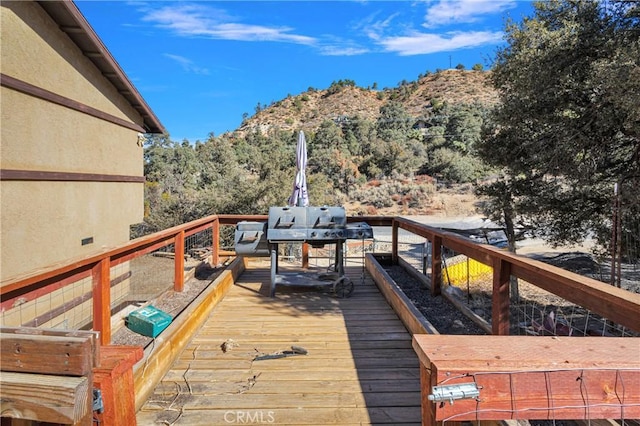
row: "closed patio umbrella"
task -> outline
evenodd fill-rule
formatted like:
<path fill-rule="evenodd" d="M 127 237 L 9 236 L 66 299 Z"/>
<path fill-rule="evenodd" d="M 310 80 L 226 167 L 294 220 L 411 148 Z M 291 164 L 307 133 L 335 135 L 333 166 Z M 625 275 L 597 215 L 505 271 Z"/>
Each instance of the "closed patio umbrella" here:
<path fill-rule="evenodd" d="M 303 131 L 299 131 L 296 152 L 296 166 L 297 170 L 294 183 L 292 195 L 289 200 L 289 206 L 309 206 L 309 201 L 306 178 L 307 152 L 305 135 Z"/>

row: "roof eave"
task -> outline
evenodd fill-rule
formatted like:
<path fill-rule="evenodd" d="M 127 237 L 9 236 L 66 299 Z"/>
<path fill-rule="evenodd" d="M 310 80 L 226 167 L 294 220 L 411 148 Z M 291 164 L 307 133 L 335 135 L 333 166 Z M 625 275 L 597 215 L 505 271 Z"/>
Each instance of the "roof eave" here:
<path fill-rule="evenodd" d="M 72 0 L 63 0 L 61 1 L 41 1 L 37 2 L 80 49 L 87 58 L 92 61 L 104 76 L 143 118 L 143 126 L 147 133 L 163 134 L 167 131 L 129 79 Z"/>

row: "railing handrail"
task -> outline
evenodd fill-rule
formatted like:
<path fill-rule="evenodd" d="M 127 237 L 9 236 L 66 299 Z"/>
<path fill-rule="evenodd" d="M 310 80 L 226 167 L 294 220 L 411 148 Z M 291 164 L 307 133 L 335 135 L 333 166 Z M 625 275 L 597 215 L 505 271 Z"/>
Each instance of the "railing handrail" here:
<path fill-rule="evenodd" d="M 429 226 L 410 219 L 397 217 L 394 221 L 393 229 L 397 227 L 421 236 L 432 242 L 440 240 L 441 245 L 493 267 L 493 334 L 508 334 L 509 294 L 508 278 L 512 275 L 522 279 L 540 288 L 590 310 L 606 318 L 640 333 L 640 295 L 602 282 L 540 261 L 516 254 L 488 245 L 475 242 L 454 233 Z M 442 260 L 432 257 L 432 292 L 438 293 L 441 280 L 438 262 Z M 397 256 L 397 232 L 394 232 L 394 257 Z"/>
<path fill-rule="evenodd" d="M 120 259 L 134 252 L 141 254 L 143 250 L 154 251 L 152 247 L 159 243 L 163 245 L 177 236 L 180 232 L 184 231 L 186 235 L 190 235 L 194 230 L 202 225 L 211 224 L 217 220 L 218 215 L 211 215 L 206 217 L 134 239 L 115 247 L 107 248 L 95 253 L 54 265 L 25 274 L 3 280 L 0 284 L 0 295 L 4 299 L 6 295 L 32 286 L 37 283 L 51 281 L 64 276 L 72 271 L 85 271 L 89 270 L 104 258 Z M 29 288 L 30 291 L 36 288 Z"/>
<path fill-rule="evenodd" d="M 212 227 L 212 256 L 217 264 L 219 240 L 219 224 L 217 215 L 212 215 L 135 239 L 121 245 L 55 265 L 24 275 L 4 280 L 0 284 L 0 302 L 4 302 L 14 300 L 21 296 L 54 284 L 64 283 L 66 285 L 91 276 L 93 283 L 92 297 L 93 303 L 93 329 L 100 332 L 100 342 L 104 345 L 109 344 L 111 339 L 110 307 L 110 267 L 143 255 L 171 243 L 176 245 L 176 252 L 184 252 L 184 237 Z M 175 255 L 174 290 L 182 291 L 184 284 L 184 256 Z"/>
<path fill-rule="evenodd" d="M 610 320 L 636 331 L 640 331 L 640 295 L 601 282 L 548 264 L 472 241 L 454 233 L 429 226 L 404 217 L 370 216 L 348 216 L 347 223 L 366 222 L 372 226 L 392 226 L 392 256 L 397 262 L 398 252 L 398 229 L 403 229 L 428 239 L 433 245 L 431 266 L 432 294 L 440 293 L 442 270 L 441 246 L 449 248 L 493 267 L 492 334 L 509 334 L 509 279 L 511 275 L 524 279 L 532 284 L 584 307 Z M 264 221 L 269 218 L 265 215 L 211 215 L 203 218 L 135 239 L 121 245 L 20 276 L 4 280 L 0 284 L 0 301 L 14 300 L 20 296 L 53 284 L 62 283 L 71 283 L 78 279 L 91 276 L 93 280 L 94 318 L 94 329 L 101 332 L 101 342 L 108 345 L 110 338 L 109 271 L 112 266 L 146 254 L 172 242 L 176 244 L 174 289 L 181 291 L 184 284 L 184 256 L 178 255 L 184 252 L 184 241 L 185 237 L 212 227 L 212 262 L 217 265 L 219 252 L 219 225 L 234 225 L 241 221 Z"/>
<path fill-rule="evenodd" d="M 95 253 L 56 264 L 34 271 L 5 279 L 0 282 L 0 297 L 4 299 L 19 296 L 21 292 L 31 291 L 44 286 L 50 282 L 71 276 L 77 277 L 83 273 L 88 277 L 90 270 L 104 258 L 110 258 L 112 265 L 117 264 L 119 259 L 128 258 L 134 253 L 141 255 L 154 250 L 159 245 L 165 245 L 183 230 L 188 237 L 203 226 L 207 226 L 216 221 L 221 225 L 235 225 L 241 221 L 264 221 L 268 220 L 268 215 L 246 215 L 223 214 L 219 215 L 212 215 L 170 228 L 137 238 L 115 247 L 107 248 Z M 394 217 L 376 216 L 355 216 L 347 218 L 348 222 L 364 221 L 375 226 L 391 226 Z"/>

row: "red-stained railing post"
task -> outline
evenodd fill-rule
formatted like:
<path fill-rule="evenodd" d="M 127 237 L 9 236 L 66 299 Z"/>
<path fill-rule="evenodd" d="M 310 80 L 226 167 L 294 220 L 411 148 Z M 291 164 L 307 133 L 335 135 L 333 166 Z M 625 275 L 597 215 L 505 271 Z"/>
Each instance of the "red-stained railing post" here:
<path fill-rule="evenodd" d="M 431 262 L 431 295 L 436 296 L 441 294 L 442 276 L 442 237 L 433 235 L 431 242 L 432 251 Z"/>
<path fill-rule="evenodd" d="M 309 267 L 309 244 L 305 242 L 302 245 L 302 267 L 305 268 L 305 269 Z"/>
<path fill-rule="evenodd" d="M 399 223 L 394 219 L 392 223 L 392 264 L 397 266 L 398 262 L 398 237 Z"/>
<path fill-rule="evenodd" d="M 492 301 L 492 335 L 509 335 L 510 321 L 509 313 L 510 307 L 510 287 L 511 263 L 498 258 L 493 258 L 493 278 Z"/>
<path fill-rule="evenodd" d="M 184 268 L 185 260 L 184 262 L 185 252 L 185 233 L 182 229 L 175 237 L 175 245 L 174 254 L 175 265 L 174 288 L 175 292 L 182 292 L 184 289 Z"/>
<path fill-rule="evenodd" d="M 220 242 L 220 223 L 217 217 L 212 221 L 212 259 L 211 261 L 213 266 L 217 266 L 219 264 Z"/>
<path fill-rule="evenodd" d="M 93 306 L 93 329 L 100 332 L 100 345 L 106 345 L 110 344 L 111 338 L 111 320 L 110 297 L 110 257 L 105 257 L 96 263 L 92 268 Z"/>

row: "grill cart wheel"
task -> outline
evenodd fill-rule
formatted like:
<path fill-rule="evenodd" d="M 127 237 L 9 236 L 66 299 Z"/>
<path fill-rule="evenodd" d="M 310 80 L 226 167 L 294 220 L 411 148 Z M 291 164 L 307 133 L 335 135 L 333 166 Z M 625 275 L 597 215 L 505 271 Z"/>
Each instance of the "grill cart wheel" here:
<path fill-rule="evenodd" d="M 334 293 L 340 298 L 347 298 L 351 296 L 354 290 L 354 283 L 347 277 L 343 276 L 337 280 L 334 284 L 333 289 Z"/>

